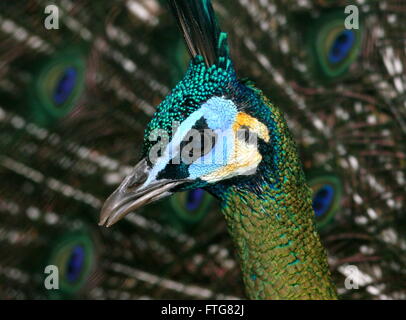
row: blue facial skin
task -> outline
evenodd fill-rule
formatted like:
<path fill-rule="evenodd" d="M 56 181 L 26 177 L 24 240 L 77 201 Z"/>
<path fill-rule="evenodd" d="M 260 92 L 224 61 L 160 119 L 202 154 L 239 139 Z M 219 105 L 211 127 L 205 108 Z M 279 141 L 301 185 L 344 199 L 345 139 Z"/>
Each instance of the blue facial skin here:
<path fill-rule="evenodd" d="M 233 141 L 230 132 L 238 112 L 234 103 L 230 100 L 218 97 L 213 97 L 204 104 L 202 105 L 201 109 L 209 129 L 219 133 L 219 138 L 212 150 L 201 158 L 190 165 L 188 169 L 190 178 L 195 179 L 210 173 L 223 166 L 227 163 L 229 154 L 233 149 Z"/>
<path fill-rule="evenodd" d="M 163 140 L 176 145 L 175 136 L 180 132 L 179 136 L 183 136 L 191 129 L 209 129 L 222 131 L 231 129 L 236 118 L 238 112 L 244 112 L 264 123 L 271 131 L 276 125 L 271 110 L 262 99 L 262 93 L 256 89 L 248 82 L 238 80 L 231 63 L 226 71 L 214 65 L 208 68 L 201 57 L 197 56 L 192 60 L 184 78 L 161 103 L 145 130 L 143 150 L 143 157 L 150 161 L 151 157 L 150 151 L 160 145 L 163 151 L 166 147 L 165 142 L 150 139 L 156 129 L 167 133 Z M 215 196 L 221 196 L 231 185 L 248 184 L 251 178 L 246 176 L 242 179 L 238 176 L 212 184 L 200 178 L 204 175 L 213 171 L 226 164 L 229 157 L 229 153 L 233 151 L 233 138 L 231 134 L 222 136 L 225 140 L 217 141 L 213 149 L 204 156 L 202 160 L 215 157 L 221 157 L 213 165 L 211 161 L 198 161 L 192 164 L 183 162 L 174 164 L 167 160 L 173 155 L 168 156 L 164 151 L 164 161 L 159 160 L 155 163 L 148 162 L 154 177 L 158 180 L 162 179 L 177 180 L 184 179 L 189 181 L 173 189 L 174 192 L 192 190 L 198 188 L 203 188 Z M 259 150 L 263 157 L 269 163 L 276 162 L 280 150 L 273 150 L 271 144 L 259 140 Z M 223 153 L 218 151 L 217 144 L 225 143 L 226 147 L 222 147 Z M 174 122 L 181 125 L 172 133 Z M 260 164 L 258 168 L 258 176 L 264 167 Z M 274 139 L 280 139 L 275 134 Z M 253 183 L 253 188 L 258 184 Z"/>
<path fill-rule="evenodd" d="M 163 154 L 153 167 L 151 177 L 158 173 L 158 178 L 179 178 L 179 168 L 183 168 L 183 178 L 187 178 L 195 180 L 224 166 L 228 163 L 229 156 L 233 151 L 233 144 L 234 146 L 233 136 L 230 132 L 235 121 L 238 112 L 236 106 L 231 100 L 221 97 L 214 96 L 201 105 L 202 106 L 187 117 L 180 125 L 169 143 L 164 148 Z M 182 163 L 177 165 L 173 165 L 174 159 L 179 156 L 179 146 L 191 129 L 196 130 L 207 130 L 216 136 L 215 144 L 209 152 L 196 159 L 191 163 Z M 171 170 L 177 170 L 172 172 L 173 176 L 168 176 Z M 204 142 L 204 137 L 200 140 Z"/>
<path fill-rule="evenodd" d="M 222 97 L 229 100 L 229 86 L 233 87 L 238 85 L 238 81 L 234 71 L 230 66 L 229 70 L 224 70 L 214 65 L 209 68 L 205 65 L 202 57 L 198 56 L 192 60 L 184 77 L 158 107 L 156 112 L 149 123 L 145 131 L 143 151 L 145 158 L 155 143 L 150 141 L 150 136 L 153 131 L 158 129 L 167 132 L 170 138 L 173 134 L 173 122 L 177 122 L 181 124 L 196 111 L 200 109 L 209 99 L 217 97 Z M 216 122 L 213 117 L 212 122 Z"/>
<path fill-rule="evenodd" d="M 231 65 L 225 70 L 214 65 L 208 68 L 201 57 L 197 56 L 191 62 L 184 78 L 161 103 L 146 129 L 144 138 L 143 155 L 149 162 L 151 149 L 156 147 L 158 142 L 150 140 L 151 134 L 155 130 L 161 130 L 167 133 L 167 141 L 176 145 L 175 136 L 181 129 L 181 136 L 185 135 L 196 123 L 195 129 L 204 129 L 221 130 L 231 127 L 237 112 L 237 107 L 230 89 L 240 86 L 234 70 Z M 175 191 L 184 191 L 207 186 L 207 182 L 199 179 L 202 174 L 215 170 L 219 165 L 212 167 L 207 164 L 200 166 L 195 165 L 191 168 L 189 163 L 169 164 L 167 157 L 163 163 L 150 164 L 151 168 L 158 166 L 157 179 L 185 179 L 195 177 L 195 182 L 183 186 Z M 177 129 L 176 133 L 172 132 L 174 121 L 182 126 Z M 206 122 L 204 127 L 198 127 L 197 122 L 202 119 Z"/>

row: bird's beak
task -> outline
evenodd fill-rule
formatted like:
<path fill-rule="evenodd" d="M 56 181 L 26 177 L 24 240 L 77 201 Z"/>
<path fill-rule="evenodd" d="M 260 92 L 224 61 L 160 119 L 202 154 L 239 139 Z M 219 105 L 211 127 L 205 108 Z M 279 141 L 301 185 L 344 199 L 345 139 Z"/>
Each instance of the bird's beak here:
<path fill-rule="evenodd" d="M 186 181 L 184 180 L 180 180 L 178 181 L 165 179 L 163 180 L 152 180 L 148 183 L 149 170 L 146 159 L 142 159 L 135 167 L 132 173 L 126 177 L 119 187 L 113 192 L 105 202 L 101 211 L 99 225 L 109 227 L 123 218 L 129 213 L 145 205 L 168 196 L 172 194 L 171 189 Z"/>

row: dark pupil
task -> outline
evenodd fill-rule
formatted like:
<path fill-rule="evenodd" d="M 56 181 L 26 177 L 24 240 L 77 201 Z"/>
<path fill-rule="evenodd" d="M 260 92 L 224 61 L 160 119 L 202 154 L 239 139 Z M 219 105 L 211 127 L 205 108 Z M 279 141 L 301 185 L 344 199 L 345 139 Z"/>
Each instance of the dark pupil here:
<path fill-rule="evenodd" d="M 212 132 L 205 134 L 203 131 L 201 134 L 201 154 L 202 156 L 209 152 L 214 146 L 216 142 L 216 135 Z"/>
<path fill-rule="evenodd" d="M 213 132 L 209 132 L 201 131 L 199 132 L 200 136 L 199 137 L 191 135 L 187 141 L 186 140 L 186 144 L 192 143 L 190 144 L 194 147 L 189 150 L 189 157 L 198 159 L 199 158 L 208 153 L 214 146 L 216 142 L 216 136 Z"/>
<path fill-rule="evenodd" d="M 249 142 L 250 138 L 250 132 L 247 130 L 245 130 L 244 133 L 244 140 L 247 144 Z"/>

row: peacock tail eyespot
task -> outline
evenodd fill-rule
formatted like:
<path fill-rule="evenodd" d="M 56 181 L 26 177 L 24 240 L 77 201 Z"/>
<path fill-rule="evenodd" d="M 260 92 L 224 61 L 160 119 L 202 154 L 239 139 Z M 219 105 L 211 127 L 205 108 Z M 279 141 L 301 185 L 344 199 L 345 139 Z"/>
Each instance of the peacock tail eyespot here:
<path fill-rule="evenodd" d="M 177 220 L 178 219 L 183 223 L 192 224 L 196 224 L 200 222 L 207 214 L 209 212 L 210 206 L 213 200 L 211 195 L 210 195 L 202 189 L 198 188 L 196 189 L 187 191 L 174 194 L 170 199 L 170 203 Z"/>
<path fill-rule="evenodd" d="M 336 176 L 329 173 L 325 174 L 313 175 L 308 181 L 308 183 L 311 188 L 313 192 L 312 204 L 315 215 L 316 222 L 319 229 L 323 229 L 329 225 L 333 222 L 336 214 L 339 211 L 342 197 L 342 187 L 340 179 Z"/>
<path fill-rule="evenodd" d="M 3 183 L 0 195 L 0 299 L 177 299 L 329 299 L 338 297 L 342 299 L 406 299 L 406 214 L 406 88 L 405 67 L 406 1 L 355 1 L 333 0 L 270 1 L 170 0 L 74 1 L 52 1 L 60 9 L 59 30 L 48 30 L 43 23 L 53 16 L 43 12 L 49 1 L 0 1 L 0 57 L 0 139 L 1 143 L 0 170 Z M 195 112 L 212 123 L 225 118 L 234 103 L 240 130 L 232 131 L 226 149 L 220 132 L 207 150 L 197 142 L 195 151 L 186 153 L 193 160 L 199 151 L 211 162 L 167 161 L 164 147 L 156 153 L 164 162 L 149 157 L 149 149 L 174 142 L 169 151 L 179 150 L 171 120 L 184 124 L 182 134 L 195 127 L 187 119 Z M 120 201 L 104 201 L 126 175 L 130 177 L 120 199 L 129 199 L 127 217 L 111 205 Z M 49 289 L 50 272 L 49 264 L 59 266 L 59 289 Z M 146 124 L 148 133 L 163 128 L 168 134 L 142 145 Z M 214 96 L 224 98 L 223 105 L 206 113 L 201 107 Z M 204 190 L 218 199 L 205 211 L 201 210 L 206 199 Z M 89 88 L 82 100 L 77 94 L 85 87 L 80 85 L 84 69 Z M 131 209 L 134 200 L 147 195 L 151 201 Z M 170 16 L 168 3 L 179 4 L 179 14 Z M 218 13 L 219 27 L 214 26 L 211 2 Z M 229 32 L 231 54 L 225 44 L 223 31 Z M 71 233 L 87 223 L 91 232 Z M 360 14 L 360 30 L 342 28 L 344 24 L 356 26 Z M 145 161 L 144 170 L 134 171 L 137 160 Z M 306 180 L 302 170 L 318 170 Z M 268 131 L 250 118 L 239 113 L 245 113 L 263 123 Z M 209 149 L 221 153 L 222 157 L 210 157 Z M 79 237 L 91 238 L 91 249 Z M 236 77 L 226 65 L 235 63 Z M 228 128 L 236 121 L 218 121 Z M 179 32 L 176 21 L 186 27 Z M 142 191 L 149 177 L 150 187 Z M 251 77 L 256 83 L 238 77 Z"/>
<path fill-rule="evenodd" d="M 332 64 L 336 64 L 342 62 L 350 53 L 356 39 L 355 31 L 351 30 L 344 30 L 334 37 L 330 50 L 328 53 L 328 61 Z"/>
<path fill-rule="evenodd" d="M 47 261 L 46 265 L 54 265 L 58 268 L 59 274 L 59 289 L 56 293 L 51 290 L 48 293 L 54 298 L 68 298 L 77 296 L 80 292 L 86 286 L 93 271 L 96 265 L 96 260 L 95 245 L 91 234 L 83 231 L 78 231 L 64 235 L 58 240 L 52 250 Z"/>
<path fill-rule="evenodd" d="M 77 78 L 77 70 L 73 67 L 67 67 L 63 72 L 59 79 L 54 90 L 53 97 L 53 101 L 54 101 L 56 105 L 60 105 L 64 103 L 69 98 L 73 91 L 75 87 Z"/>
<path fill-rule="evenodd" d="M 201 189 L 194 189 L 196 190 L 192 190 L 187 194 L 186 205 L 187 210 L 192 211 L 196 210 L 200 205 L 203 199 L 204 195 L 204 191 Z"/>
<path fill-rule="evenodd" d="M 344 23 L 346 16 L 342 8 L 332 11 L 324 12 L 316 19 L 311 20 L 306 39 L 307 43 L 309 60 L 316 77 L 322 80 L 328 80 L 333 81 L 347 74 L 350 67 L 356 60 L 360 56 L 363 28 L 361 24 L 359 29 L 346 29 Z"/>
<path fill-rule="evenodd" d="M 85 87 L 85 81 L 86 63 L 85 58 L 81 51 L 76 49 L 67 49 L 56 53 L 52 56 L 40 63 L 37 71 L 34 75 L 29 90 L 29 113 L 31 118 L 37 123 L 41 125 L 50 125 L 59 119 L 67 115 L 73 110 Z"/>
<path fill-rule="evenodd" d="M 66 277 L 69 283 L 70 282 L 74 282 L 78 280 L 84 267 L 86 250 L 83 245 L 79 244 L 72 248 L 71 251 L 70 255 L 67 262 L 66 271 Z"/>
<path fill-rule="evenodd" d="M 322 186 L 321 185 L 320 189 L 316 190 L 315 195 L 314 194 L 312 205 L 315 212 L 316 217 L 320 217 L 322 216 L 328 211 L 332 204 L 332 202 L 334 198 L 334 189 L 331 185 L 327 184 Z"/>

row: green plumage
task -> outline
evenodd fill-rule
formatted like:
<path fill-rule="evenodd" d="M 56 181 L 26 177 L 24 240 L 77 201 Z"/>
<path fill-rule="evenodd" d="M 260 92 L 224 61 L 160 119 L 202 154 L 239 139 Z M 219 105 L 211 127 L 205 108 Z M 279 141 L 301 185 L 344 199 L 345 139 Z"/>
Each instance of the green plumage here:
<path fill-rule="evenodd" d="M 260 177 L 246 186 L 231 187 L 223 196 L 222 211 L 226 218 L 229 230 L 237 249 L 248 297 L 252 299 L 337 299 L 335 287 L 331 280 L 325 252 L 315 227 L 311 198 L 312 194 L 306 183 L 301 164 L 297 152 L 295 143 L 292 138 L 287 125 L 280 111 L 262 96 L 262 102 L 271 110 L 273 131 L 271 140 L 274 150 L 278 150 L 278 160 L 272 164 L 269 158 L 265 160 L 270 162 L 263 164 Z M 260 192 L 254 192 L 250 190 L 250 184 L 256 184 Z M 272 168 L 274 164 L 278 167 Z"/>
<path fill-rule="evenodd" d="M 234 72 L 214 65 L 207 67 L 202 56 L 198 55 L 192 61 L 184 77 L 158 107 L 147 127 L 145 131 L 144 140 L 144 155 L 148 154 L 154 144 L 155 146 L 154 136 L 160 134 L 163 136 L 162 144 L 172 133 L 173 123 L 179 123 L 186 118 L 186 116 L 197 109 L 201 103 L 207 100 L 210 96 L 219 95 L 225 90 L 228 83 L 235 78 Z"/>
<path fill-rule="evenodd" d="M 203 186 L 222 201 L 222 209 L 227 221 L 229 230 L 237 249 L 247 293 L 251 299 L 337 299 L 334 286 L 331 281 L 325 251 L 321 244 L 315 226 L 311 191 L 307 185 L 294 142 L 282 114 L 252 83 L 238 79 L 231 62 L 225 34 L 220 32 L 212 9 L 210 1 L 170 1 L 193 59 L 184 78 L 163 101 L 158 107 L 145 133 L 144 156 L 155 146 L 155 139 L 151 139 L 151 133 L 158 131 L 167 134 L 157 145 L 167 144 L 173 132 L 172 121 L 183 122 L 206 101 L 215 96 L 225 98 L 237 105 L 240 112 L 244 112 L 267 126 L 270 137 L 270 142 L 260 142 L 258 147 L 262 156 L 262 160 L 254 175 L 236 177 L 208 185 L 200 180 L 188 186 L 189 189 Z M 187 177 L 187 166 L 179 165 L 170 177 L 178 179 Z"/>
<path fill-rule="evenodd" d="M 182 45 L 180 69 L 178 59 L 181 36 L 164 0 L 157 1 L 55 0 L 60 12 L 59 30 L 44 29 L 46 1 L 0 1 L 0 48 L 2 60 L 0 87 L 1 165 L 0 299 L 47 299 L 49 292 L 43 288 L 44 268 L 50 262 L 48 258 L 60 238 L 85 223 L 96 237 L 93 248 L 99 253 L 96 263 L 99 273 L 82 273 L 93 281 L 70 296 L 75 299 L 221 299 L 229 297 L 245 298 L 242 276 L 225 220 L 216 200 L 200 222 L 174 231 L 172 221 L 176 216 L 170 202 L 179 199 L 177 195 L 139 210 L 109 229 L 99 228 L 97 222 L 101 204 L 137 160 L 141 150 L 144 129 L 158 105 L 184 74 L 189 63 L 187 46 Z M 357 56 L 343 74 L 328 81 L 320 81 L 322 56 L 309 48 L 331 49 L 331 40 L 340 38 L 339 33 L 331 33 L 325 43 L 317 41 L 316 32 L 307 36 L 313 22 L 324 20 L 327 26 L 331 20 L 329 12 L 340 11 L 342 24 L 345 1 L 314 0 L 285 2 L 281 0 L 213 1 L 222 28 L 227 31 L 234 65 L 240 77 L 249 76 L 282 111 L 297 143 L 309 186 L 314 188 L 314 198 L 327 185 L 334 186 L 330 177 L 338 177 L 339 203 L 327 202 L 332 210 L 317 218 L 316 223 L 331 212 L 335 216 L 318 231 L 328 253 L 330 269 L 340 298 L 348 300 L 367 299 L 405 299 L 406 259 L 405 251 L 406 201 L 405 120 L 404 71 L 406 67 L 404 44 L 406 1 L 357 1 L 360 15 L 360 45 Z M 60 104 L 50 106 L 57 116 L 48 118 L 46 101 L 31 105 L 29 91 L 41 88 L 52 91 L 68 65 L 50 73 L 41 86 L 38 77 L 41 67 L 51 64 L 61 53 L 86 47 L 81 56 L 85 72 L 84 83 L 72 92 L 72 98 L 80 91 L 80 99 L 74 98 L 67 109 Z M 348 269 L 356 267 L 368 281 L 358 282 L 358 289 L 347 289 Z M 250 185 L 250 194 L 261 195 L 260 183 Z M 225 181 L 221 187 L 217 192 L 227 191 Z M 236 193 L 242 188 L 234 186 Z"/>
<path fill-rule="evenodd" d="M 214 201 L 204 218 L 192 226 L 173 230 L 179 220 L 170 203 L 182 197 L 181 193 L 141 209 L 108 229 L 96 226 L 102 202 L 135 163 L 141 151 L 144 130 L 156 107 L 183 76 L 189 64 L 188 51 L 164 0 L 155 1 L 59 0 L 52 1 L 60 10 L 59 30 L 44 29 L 46 1 L 29 1 L 0 1 L 0 48 L 2 60 L 0 87 L 1 163 L 0 299 L 48 299 L 50 291 L 44 289 L 44 270 L 54 249 L 58 247 L 60 238 L 87 224 L 95 238 L 97 274 L 82 272 L 90 282 L 69 296 L 74 299 L 206 299 L 245 298 L 241 273 L 218 201 Z M 335 216 L 319 232 L 328 253 L 330 270 L 340 298 L 348 300 L 369 299 L 406 299 L 405 210 L 406 198 L 405 187 L 406 157 L 404 75 L 406 60 L 404 44 L 406 1 L 357 1 L 360 14 L 360 45 L 356 57 L 344 73 L 327 81 L 318 65 L 324 57 L 309 48 L 331 49 L 331 39 L 340 39 L 339 34 L 332 32 L 324 44 L 308 34 L 313 22 L 324 20 L 327 26 L 332 19 L 323 18 L 330 12 L 340 10 L 343 24 L 344 1 L 325 0 L 293 1 L 286 5 L 286 0 L 212 0 L 223 29 L 227 31 L 234 65 L 240 77 L 250 76 L 283 113 L 297 143 L 309 186 L 314 189 L 314 198 L 320 189 L 333 182 L 330 177 L 338 177 L 339 187 L 333 195 L 342 201 L 327 202 L 332 210 L 316 218 L 317 225 L 332 212 Z M 39 83 L 39 73 L 61 56 L 63 49 L 85 48 L 79 57 L 85 70 L 84 82 L 77 81 L 69 102 L 50 106 L 58 115 L 48 118 L 49 89 L 54 90 L 63 73 L 72 63 L 57 68 Z M 348 270 L 356 267 L 368 281 L 358 282 L 358 289 L 347 289 Z M 46 100 L 30 100 L 36 87 L 46 94 Z M 250 185 L 249 194 L 261 195 L 260 183 Z M 224 180 L 221 188 L 214 190 L 220 193 L 228 188 Z M 69 265 L 61 258 L 61 270 Z"/>

